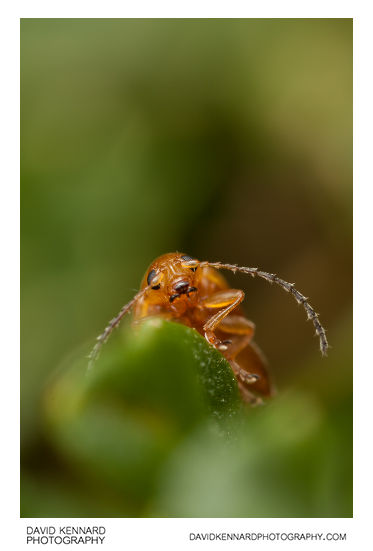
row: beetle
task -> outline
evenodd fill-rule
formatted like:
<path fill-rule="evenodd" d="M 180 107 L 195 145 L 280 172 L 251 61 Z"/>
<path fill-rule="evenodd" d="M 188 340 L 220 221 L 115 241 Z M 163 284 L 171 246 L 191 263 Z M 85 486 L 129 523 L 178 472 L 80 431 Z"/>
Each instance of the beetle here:
<path fill-rule="evenodd" d="M 102 346 L 107 340 L 114 328 L 118 326 L 123 316 L 133 309 L 134 322 L 138 322 L 154 316 L 184 324 L 197 330 L 211 346 L 220 351 L 229 363 L 235 376 L 243 400 L 254 405 L 262 401 L 257 395 L 270 396 L 272 392 L 272 386 L 267 370 L 267 363 L 261 351 L 253 340 L 255 325 L 245 317 L 240 307 L 245 295 L 242 290 L 231 288 L 219 270 L 225 269 L 234 272 L 240 272 L 275 283 L 294 297 L 298 304 L 302 304 L 307 314 L 307 318 L 312 321 L 319 340 L 322 355 L 326 355 L 328 344 L 325 331 L 319 320 L 318 315 L 309 303 L 308 298 L 295 289 L 294 284 L 285 281 L 274 274 L 262 271 L 257 268 L 245 267 L 218 262 L 200 261 L 188 255 L 176 252 L 164 254 L 153 261 L 144 275 L 139 292 L 122 308 L 117 316 L 111 320 L 102 334 L 97 337 L 97 342 L 89 357 L 91 366 L 97 357 Z"/>

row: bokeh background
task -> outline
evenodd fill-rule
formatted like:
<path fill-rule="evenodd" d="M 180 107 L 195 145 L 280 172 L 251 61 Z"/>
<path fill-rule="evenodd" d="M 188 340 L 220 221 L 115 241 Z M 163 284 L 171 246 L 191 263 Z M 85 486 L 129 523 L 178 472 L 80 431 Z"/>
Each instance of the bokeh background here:
<path fill-rule="evenodd" d="M 22 19 L 21 24 L 21 297 L 22 301 L 21 430 L 21 515 L 30 517 L 149 516 L 352 516 L 352 19 L 129 20 L 123 19 Z M 262 281 L 227 273 L 231 285 L 246 290 L 245 312 L 256 324 L 256 340 L 268 357 L 278 394 L 268 405 L 242 414 L 232 437 L 214 427 L 214 421 L 203 409 L 203 400 L 187 384 L 155 423 L 145 382 L 132 377 L 133 395 L 106 399 L 121 382 L 121 363 L 114 378 L 106 381 L 111 390 L 104 400 L 98 387 L 90 394 L 88 410 L 76 405 L 76 388 L 86 397 L 86 387 L 72 376 L 71 366 L 85 356 L 106 323 L 135 292 L 149 263 L 159 254 L 176 250 L 204 259 L 257 266 L 296 284 L 320 314 L 332 347 L 327 358 L 321 359 L 316 338 L 303 310 L 285 292 Z M 166 369 L 167 384 L 158 386 L 170 341 L 187 378 L 189 355 L 162 334 L 133 351 L 128 337 L 122 353 L 140 369 L 151 369 L 160 408 L 178 389 Z M 115 345 L 108 344 L 102 356 L 115 355 Z M 181 421 L 169 427 L 174 414 Z"/>

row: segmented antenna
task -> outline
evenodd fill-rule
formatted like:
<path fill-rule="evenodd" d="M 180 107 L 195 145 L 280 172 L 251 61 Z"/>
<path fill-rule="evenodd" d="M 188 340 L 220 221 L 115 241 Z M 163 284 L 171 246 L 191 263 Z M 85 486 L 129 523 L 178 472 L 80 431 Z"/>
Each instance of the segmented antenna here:
<path fill-rule="evenodd" d="M 291 293 L 294 297 L 298 304 L 302 304 L 307 314 L 307 319 L 312 321 L 316 331 L 316 335 L 319 337 L 321 354 L 325 356 L 329 347 L 325 330 L 319 320 L 319 316 L 308 302 L 308 298 L 296 290 L 293 283 L 289 283 L 279 278 L 276 274 L 272 274 L 262 271 L 257 268 L 245 267 L 217 262 L 212 262 L 204 261 L 199 264 L 201 267 L 208 266 L 218 269 L 227 269 L 233 272 L 242 272 L 250 275 L 253 277 L 257 276 L 266 280 L 271 283 L 276 283 L 286 291 Z"/>
<path fill-rule="evenodd" d="M 105 329 L 104 332 L 97 337 L 97 341 L 95 345 L 90 353 L 88 357 L 89 361 L 88 365 L 88 369 L 90 369 L 98 358 L 101 349 L 108 339 L 113 330 L 118 326 L 121 320 L 131 309 L 137 300 L 141 298 L 148 289 L 150 287 L 146 287 L 146 288 L 138 292 L 133 298 L 130 302 L 124 305 L 116 317 L 111 320 Z"/>

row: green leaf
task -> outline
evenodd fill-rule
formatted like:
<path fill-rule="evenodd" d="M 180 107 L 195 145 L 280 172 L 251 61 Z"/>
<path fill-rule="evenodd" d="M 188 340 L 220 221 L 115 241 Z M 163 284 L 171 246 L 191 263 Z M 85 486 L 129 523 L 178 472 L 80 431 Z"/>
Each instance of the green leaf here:
<path fill-rule="evenodd" d="M 91 477 L 124 492 L 129 500 L 141 504 L 151 492 L 159 467 L 178 442 L 202 423 L 212 423 L 220 430 L 228 430 L 240 410 L 241 404 L 236 382 L 228 363 L 221 354 L 210 346 L 195 330 L 182 325 L 157 319 L 140 325 L 136 331 L 128 327 L 121 338 L 113 338 L 103 349 L 100 358 L 88 372 L 87 359 L 81 359 L 60 372 L 46 393 L 46 406 L 49 434 L 60 452 L 83 477 Z"/>

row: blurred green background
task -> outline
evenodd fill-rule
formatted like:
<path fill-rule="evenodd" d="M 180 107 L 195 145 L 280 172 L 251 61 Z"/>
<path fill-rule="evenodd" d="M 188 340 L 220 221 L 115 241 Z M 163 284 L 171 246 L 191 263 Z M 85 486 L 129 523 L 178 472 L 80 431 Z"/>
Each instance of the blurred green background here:
<path fill-rule="evenodd" d="M 151 516 L 283 516 L 346 517 L 352 515 L 352 19 L 212 19 L 198 20 L 22 19 L 21 24 L 21 335 L 21 515 L 30 517 Z M 227 366 L 221 366 L 223 379 L 213 370 L 201 377 L 205 365 L 218 366 L 220 360 L 183 328 L 153 327 L 134 337 L 126 325 L 104 349 L 91 380 L 85 376 L 85 356 L 106 323 L 133 296 L 149 263 L 159 255 L 177 249 L 199 258 L 255 266 L 295 283 L 319 313 L 332 347 L 326 360 L 321 358 L 316 339 L 303 311 L 283 290 L 241 275 L 226 274 L 232 286 L 246 290 L 245 313 L 256 325 L 256 340 L 268 358 L 279 393 L 267 406 L 241 412 Z M 220 396 L 212 408 L 209 396 Z"/>

